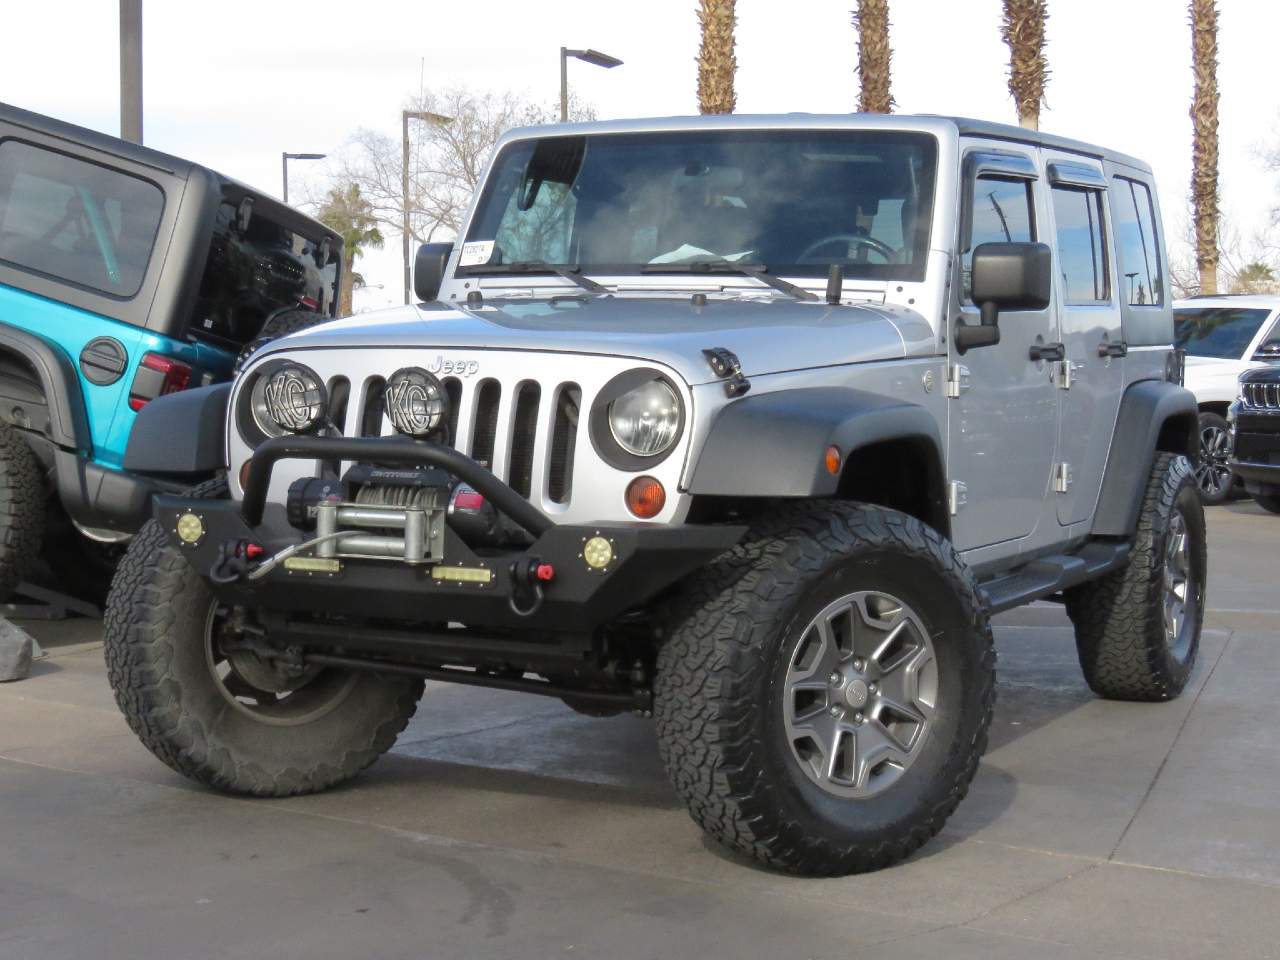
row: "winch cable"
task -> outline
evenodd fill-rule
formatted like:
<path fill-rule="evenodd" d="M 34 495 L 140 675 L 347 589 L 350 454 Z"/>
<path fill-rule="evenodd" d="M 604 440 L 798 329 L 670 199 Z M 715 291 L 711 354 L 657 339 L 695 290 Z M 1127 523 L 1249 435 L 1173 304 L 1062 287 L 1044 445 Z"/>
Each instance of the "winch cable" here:
<path fill-rule="evenodd" d="M 281 563 L 293 556 L 299 552 L 323 543 L 354 535 L 359 531 L 345 530 L 320 536 L 285 548 L 262 562 L 246 574 L 246 579 L 251 580 L 260 579 Z"/>

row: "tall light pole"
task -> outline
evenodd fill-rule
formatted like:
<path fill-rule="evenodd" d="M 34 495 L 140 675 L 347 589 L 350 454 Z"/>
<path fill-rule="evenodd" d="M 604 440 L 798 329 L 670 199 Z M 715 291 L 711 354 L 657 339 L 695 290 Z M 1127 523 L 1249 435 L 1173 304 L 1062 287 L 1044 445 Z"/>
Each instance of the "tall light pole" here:
<path fill-rule="evenodd" d="M 318 160 L 325 159 L 326 155 L 319 153 L 296 153 L 282 152 L 282 158 L 283 202 L 287 205 L 289 201 L 288 176 L 288 162 L 290 159 L 297 160 Z"/>
<path fill-rule="evenodd" d="M 142 41 L 142 0 L 119 0 L 119 49 L 121 138 L 141 145 L 143 138 Z"/>
<path fill-rule="evenodd" d="M 409 169 L 410 152 L 409 125 L 410 118 L 439 125 L 451 122 L 452 118 L 431 112 L 402 110 L 402 165 L 403 239 L 403 295 L 405 305 L 410 304 L 411 280 L 411 243 Z"/>
<path fill-rule="evenodd" d="M 622 65 L 623 61 L 619 59 L 592 49 L 579 50 L 560 47 L 560 122 L 568 122 L 568 93 L 567 60 L 571 57 L 593 65 L 608 69 Z"/>

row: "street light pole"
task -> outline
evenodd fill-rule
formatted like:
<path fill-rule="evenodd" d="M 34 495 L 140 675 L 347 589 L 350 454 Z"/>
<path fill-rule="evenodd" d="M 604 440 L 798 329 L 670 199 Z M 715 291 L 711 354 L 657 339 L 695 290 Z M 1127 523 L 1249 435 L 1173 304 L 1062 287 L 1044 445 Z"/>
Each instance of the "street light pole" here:
<path fill-rule="evenodd" d="M 282 182 L 283 186 L 282 195 L 282 201 L 287 205 L 289 201 L 288 170 L 288 162 L 290 159 L 299 160 L 318 160 L 325 159 L 326 155 L 319 153 L 296 153 L 282 152 Z"/>
<path fill-rule="evenodd" d="M 143 140 L 142 39 L 142 0 L 119 0 L 120 127 L 122 139 L 140 144 Z"/>
<path fill-rule="evenodd" d="M 403 273 L 403 295 L 405 305 L 411 303 L 411 243 L 409 166 L 410 156 L 409 121 L 412 119 L 439 124 L 451 123 L 452 118 L 431 112 L 402 110 L 402 205 L 403 227 L 402 233 Z"/>
<path fill-rule="evenodd" d="M 622 65 L 623 61 L 619 59 L 592 49 L 579 50 L 560 47 L 560 119 L 562 123 L 568 121 L 568 95 L 567 60 L 571 57 L 593 65 L 608 69 Z"/>

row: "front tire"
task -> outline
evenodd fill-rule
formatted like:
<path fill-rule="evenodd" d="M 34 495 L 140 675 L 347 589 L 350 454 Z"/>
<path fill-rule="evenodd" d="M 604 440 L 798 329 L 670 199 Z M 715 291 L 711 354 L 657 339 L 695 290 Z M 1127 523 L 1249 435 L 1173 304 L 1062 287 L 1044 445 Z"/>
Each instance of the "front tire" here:
<path fill-rule="evenodd" d="M 1195 468 L 1195 479 L 1199 489 L 1202 502 L 1206 505 L 1215 505 L 1223 503 L 1233 495 L 1234 479 L 1229 463 L 1230 428 L 1226 420 L 1216 413 L 1202 411 L 1199 415 L 1200 459 Z"/>
<path fill-rule="evenodd" d="M 27 579 L 41 551 L 44 532 L 44 494 L 39 467 L 27 442 L 9 425 L 0 423 L 0 601 L 7 600 L 19 584 Z"/>
<path fill-rule="evenodd" d="M 973 580 L 947 541 L 912 517 L 877 507 L 828 502 L 780 510 L 688 586 L 658 660 L 655 704 L 660 750 L 672 782 L 695 820 L 716 840 L 777 869 L 808 875 L 836 875 L 881 868 L 907 856 L 935 834 L 965 795 L 985 746 L 994 700 L 994 654 L 991 632 Z"/>
<path fill-rule="evenodd" d="M 414 712 L 423 685 L 419 680 L 325 669 L 287 678 L 268 661 L 243 648 L 244 635 L 236 635 L 234 613 L 220 609 L 202 580 L 153 519 L 134 537 L 113 581 L 105 617 L 104 645 L 111 686 L 131 728 L 156 756 L 180 774 L 228 793 L 279 797 L 320 791 L 355 776 L 389 749 Z"/>
<path fill-rule="evenodd" d="M 1066 610 L 1074 624 L 1080 662 L 1090 688 L 1107 699 L 1149 702 L 1172 700 L 1184 690 L 1195 664 L 1203 619 L 1207 558 L 1204 515 L 1191 464 L 1184 456 L 1161 452 L 1156 457 L 1144 496 L 1130 556 L 1125 567 L 1066 593 Z"/>

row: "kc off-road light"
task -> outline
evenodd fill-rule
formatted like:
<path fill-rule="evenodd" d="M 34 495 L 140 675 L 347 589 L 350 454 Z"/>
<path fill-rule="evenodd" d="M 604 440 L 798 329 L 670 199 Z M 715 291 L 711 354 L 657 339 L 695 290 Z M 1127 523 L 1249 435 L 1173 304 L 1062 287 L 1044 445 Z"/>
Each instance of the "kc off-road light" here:
<path fill-rule="evenodd" d="M 327 396 L 324 384 L 316 373 L 304 365 L 293 361 L 287 361 L 261 372 L 255 379 L 251 389 L 250 406 L 255 425 L 267 436 L 276 437 L 291 433 L 300 434 L 309 432 L 323 420 L 327 404 Z"/>
<path fill-rule="evenodd" d="M 420 439 L 425 438 L 435 433 L 447 422 L 449 399 L 441 381 L 431 373 L 420 367 L 406 367 L 398 370 L 387 379 L 384 397 L 385 409 L 395 429 L 401 434 Z"/>
<path fill-rule="evenodd" d="M 633 389 L 612 401 L 608 410 L 608 424 L 614 440 L 628 453 L 643 457 L 657 456 L 669 450 L 679 437 L 681 422 L 681 402 L 675 390 L 664 380 L 655 378 Z"/>

